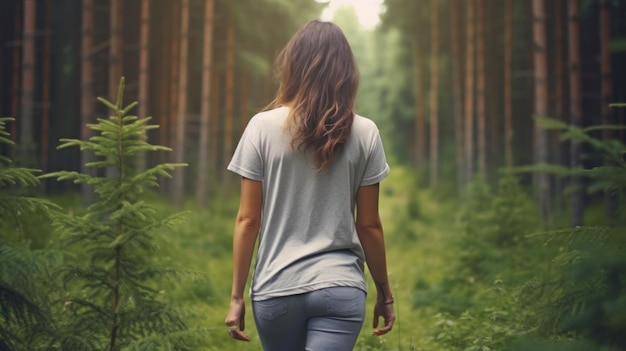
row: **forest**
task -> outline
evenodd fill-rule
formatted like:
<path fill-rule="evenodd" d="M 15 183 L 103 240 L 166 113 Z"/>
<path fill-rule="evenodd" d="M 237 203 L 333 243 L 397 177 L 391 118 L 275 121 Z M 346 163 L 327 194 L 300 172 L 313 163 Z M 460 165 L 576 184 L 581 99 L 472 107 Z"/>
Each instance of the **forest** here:
<path fill-rule="evenodd" d="M 183 350 L 260 350 L 251 312 L 245 317 L 250 344 L 231 340 L 223 323 L 228 307 L 232 269 L 232 231 L 237 210 L 239 178 L 225 170 L 248 119 L 271 103 L 277 88 L 273 64 L 277 53 L 301 24 L 321 16 L 329 0 L 1 0 L 0 9 L 0 351 Z M 392 172 L 381 184 L 381 215 L 385 230 L 390 280 L 395 295 L 397 319 L 393 331 L 382 337 L 371 336 L 373 297 L 369 296 L 366 318 L 355 351 L 476 351 L 499 350 L 526 351 L 626 351 L 626 11 L 625 0 L 384 0 L 380 23 L 373 28 L 363 28 L 353 6 L 340 6 L 331 18 L 347 35 L 359 67 L 360 81 L 356 112 L 377 122 Z"/>

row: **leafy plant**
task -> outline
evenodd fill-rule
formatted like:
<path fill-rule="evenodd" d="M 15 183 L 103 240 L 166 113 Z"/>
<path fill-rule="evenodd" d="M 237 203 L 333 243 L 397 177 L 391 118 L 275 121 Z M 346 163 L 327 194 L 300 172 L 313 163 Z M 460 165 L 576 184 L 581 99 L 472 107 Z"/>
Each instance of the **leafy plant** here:
<path fill-rule="evenodd" d="M 0 229 L 0 300 L 0 350 L 26 350 L 36 335 L 47 332 L 52 322 L 49 309 L 49 303 L 43 285 L 46 268 L 58 259 L 58 254 L 51 251 L 29 249 L 29 239 L 23 228 L 23 222 L 30 217 L 49 215 L 53 204 L 42 199 L 20 195 L 18 191 L 25 188 L 37 186 L 39 182 L 37 176 L 38 170 L 12 166 L 12 160 L 0 154 Z M 14 145 L 13 141 L 9 139 L 10 135 L 6 130 L 6 124 L 13 118 L 0 118 L 0 143 L 7 145 Z"/>
<path fill-rule="evenodd" d="M 189 329 L 182 311 L 167 303 L 163 297 L 163 282 L 182 278 L 187 274 L 170 267 L 161 267 L 155 264 L 154 256 L 158 249 L 155 239 L 163 229 L 173 228 L 183 220 L 183 214 L 177 214 L 164 218 L 158 215 L 154 207 L 142 199 L 147 188 L 158 187 L 158 177 L 169 177 L 172 170 L 186 164 L 164 163 L 142 171 L 137 166 L 139 155 L 157 151 L 170 151 L 167 147 L 146 143 L 145 133 L 159 126 L 149 124 L 150 118 L 139 118 L 128 114 L 137 104 L 123 105 L 124 78 L 120 83 L 116 102 L 98 99 L 112 111 L 112 116 L 87 126 L 98 134 L 88 140 L 62 139 L 59 148 L 78 147 L 82 150 L 94 152 L 98 159 L 85 165 L 89 167 L 114 169 L 114 177 L 102 177 L 70 171 L 55 172 L 45 176 L 91 185 L 98 199 L 81 215 L 63 215 L 56 219 L 55 225 L 64 236 L 64 246 L 84 253 L 86 257 L 64 267 L 62 278 L 67 291 L 64 313 L 66 317 L 55 339 L 55 347 L 64 350 L 183 350 L 190 349 L 198 336 Z"/>
<path fill-rule="evenodd" d="M 535 317 L 538 327 L 536 335 L 539 339 L 521 343 L 516 346 L 516 350 L 530 350 L 539 345 L 546 350 L 578 349 L 593 350 L 626 350 L 626 264 L 626 239 L 623 225 L 567 228 L 533 235 L 544 240 L 546 245 L 557 247 L 561 251 L 552 261 L 552 275 L 528 286 L 522 295 L 528 301 L 535 301 L 539 312 Z M 626 129 L 626 126 L 596 126 L 585 128 L 570 126 L 555 120 L 543 119 L 544 127 L 563 131 L 562 139 L 586 143 L 606 159 L 605 165 L 583 170 L 572 170 L 571 173 L 584 175 L 590 179 L 589 192 L 604 190 L 618 195 L 622 215 L 624 210 L 623 202 L 626 189 L 626 163 L 623 158 L 626 148 L 619 140 L 599 140 L 592 135 L 595 131 L 603 129 Z"/>

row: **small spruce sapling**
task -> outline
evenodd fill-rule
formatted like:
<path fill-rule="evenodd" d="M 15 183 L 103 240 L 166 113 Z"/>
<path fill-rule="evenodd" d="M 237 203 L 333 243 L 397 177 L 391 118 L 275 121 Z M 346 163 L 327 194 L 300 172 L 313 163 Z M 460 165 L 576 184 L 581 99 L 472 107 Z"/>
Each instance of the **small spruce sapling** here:
<path fill-rule="evenodd" d="M 169 177 L 172 170 L 186 164 L 164 163 L 142 171 L 137 166 L 139 156 L 151 152 L 172 149 L 146 143 L 145 133 L 159 126 L 149 124 L 150 119 L 127 115 L 137 104 L 122 105 L 124 82 L 122 77 L 116 103 L 99 98 L 112 112 L 112 116 L 86 126 L 97 133 L 88 140 L 62 139 L 59 148 L 75 147 L 94 152 L 97 159 L 85 165 L 89 167 L 115 169 L 114 177 L 101 177 L 69 171 L 51 173 L 46 176 L 93 186 L 97 198 L 82 215 L 67 215 L 60 218 L 55 224 L 65 236 L 64 243 L 88 254 L 87 262 L 66 267 L 63 277 L 68 290 L 65 313 L 70 314 L 65 326 L 66 330 L 57 341 L 63 350 L 187 350 L 193 336 L 186 323 L 182 312 L 163 301 L 159 285 L 166 279 L 179 278 L 184 274 L 175 269 L 155 267 L 151 262 L 157 248 L 154 239 L 159 230 L 172 227 L 181 222 L 181 213 L 164 219 L 158 216 L 154 207 L 142 200 L 145 189 L 158 186 L 158 177 Z"/>

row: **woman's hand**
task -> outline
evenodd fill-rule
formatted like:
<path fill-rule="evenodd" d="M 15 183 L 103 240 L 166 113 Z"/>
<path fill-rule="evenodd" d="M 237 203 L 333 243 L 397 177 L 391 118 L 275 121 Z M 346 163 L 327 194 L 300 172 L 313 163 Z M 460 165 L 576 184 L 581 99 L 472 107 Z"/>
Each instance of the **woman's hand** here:
<path fill-rule="evenodd" d="M 374 330 L 372 334 L 375 336 L 383 335 L 387 333 L 392 329 L 395 319 L 395 315 L 393 305 L 393 303 L 385 303 L 377 301 L 374 308 L 374 315 L 373 326 Z M 379 322 L 379 317 L 382 317 L 384 321 L 384 326 L 377 329 Z"/>
<path fill-rule="evenodd" d="M 245 326 L 245 304 L 243 298 L 239 299 L 232 299 L 230 305 L 230 306 L 225 322 L 228 328 L 229 335 L 235 340 L 246 341 L 250 341 L 250 337 L 243 333 Z"/>

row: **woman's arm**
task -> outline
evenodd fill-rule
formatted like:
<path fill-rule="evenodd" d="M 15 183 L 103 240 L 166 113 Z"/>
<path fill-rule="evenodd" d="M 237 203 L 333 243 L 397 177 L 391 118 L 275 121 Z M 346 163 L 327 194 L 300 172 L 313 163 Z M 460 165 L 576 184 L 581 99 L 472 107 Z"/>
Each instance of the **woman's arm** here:
<path fill-rule="evenodd" d="M 249 337 L 242 332 L 245 328 L 245 316 L 244 289 L 247 281 L 252 259 L 254 248 L 257 238 L 260 226 L 263 195 L 261 182 L 242 177 L 241 180 L 241 195 L 239 208 L 234 228 L 233 243 L 233 272 L 230 307 L 226 320 L 226 324 L 232 337 L 239 340 L 249 341 Z"/>
<path fill-rule="evenodd" d="M 357 209 L 356 220 L 356 227 L 358 236 L 364 251 L 367 264 L 373 279 L 376 286 L 377 294 L 376 305 L 374 311 L 374 328 L 378 327 L 378 318 L 383 316 L 385 323 L 384 327 L 374 330 L 374 335 L 381 335 L 386 333 L 391 330 L 395 319 L 395 314 L 393 308 L 393 298 L 389 284 L 387 273 L 386 258 L 383 229 L 378 210 L 379 190 L 379 183 L 373 185 L 360 187 L 357 193 L 356 204 Z"/>

